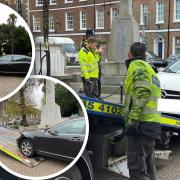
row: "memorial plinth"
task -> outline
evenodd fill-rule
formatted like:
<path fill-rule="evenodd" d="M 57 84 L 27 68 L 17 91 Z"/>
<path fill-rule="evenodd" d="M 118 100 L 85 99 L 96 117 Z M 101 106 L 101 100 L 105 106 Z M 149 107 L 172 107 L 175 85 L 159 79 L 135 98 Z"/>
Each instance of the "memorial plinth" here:
<path fill-rule="evenodd" d="M 46 99 L 46 104 L 42 107 L 41 116 L 41 122 L 39 128 L 44 128 L 51 127 L 60 123 L 62 119 L 61 118 L 61 114 L 60 107 L 59 105 L 55 103 L 55 86 L 54 82 L 47 80 L 46 81 Z"/>

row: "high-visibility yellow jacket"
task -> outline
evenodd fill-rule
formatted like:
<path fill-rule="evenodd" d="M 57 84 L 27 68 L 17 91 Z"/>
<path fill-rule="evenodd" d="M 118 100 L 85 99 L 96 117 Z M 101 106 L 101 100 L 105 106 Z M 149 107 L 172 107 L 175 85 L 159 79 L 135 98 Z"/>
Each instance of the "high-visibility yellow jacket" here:
<path fill-rule="evenodd" d="M 125 103 L 125 109 L 124 109 L 126 121 L 126 125 L 131 124 L 131 120 L 137 120 L 141 122 L 155 122 L 160 123 L 160 114 L 157 110 L 158 100 L 158 98 L 161 98 L 161 93 L 160 82 L 156 74 L 150 65 L 146 62 L 142 60 L 135 60 L 130 63 L 130 64 L 125 82 L 125 96 L 126 94 Z"/>
<path fill-rule="evenodd" d="M 85 78 L 85 79 L 94 78 L 98 78 L 99 74 L 98 61 L 99 61 L 98 57 L 96 57 L 95 53 L 92 51 L 84 47 L 82 47 L 78 54 L 78 57 L 81 68 L 81 76 Z"/>

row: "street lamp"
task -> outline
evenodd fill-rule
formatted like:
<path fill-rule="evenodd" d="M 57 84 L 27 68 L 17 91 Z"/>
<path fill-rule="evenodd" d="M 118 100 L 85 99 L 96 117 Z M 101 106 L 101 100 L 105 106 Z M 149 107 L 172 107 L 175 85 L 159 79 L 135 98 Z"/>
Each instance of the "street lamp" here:
<path fill-rule="evenodd" d="M 43 25 L 44 39 L 44 44 L 47 40 L 48 42 L 49 27 L 49 0 L 44 0 L 43 3 Z"/>
<path fill-rule="evenodd" d="M 51 65 L 50 62 L 50 53 L 48 40 L 49 30 L 49 0 L 44 0 L 43 3 L 43 26 L 44 38 L 44 42 L 46 57 L 47 74 L 47 76 L 50 76 L 51 73 L 50 72 L 51 67 L 49 66 Z"/>

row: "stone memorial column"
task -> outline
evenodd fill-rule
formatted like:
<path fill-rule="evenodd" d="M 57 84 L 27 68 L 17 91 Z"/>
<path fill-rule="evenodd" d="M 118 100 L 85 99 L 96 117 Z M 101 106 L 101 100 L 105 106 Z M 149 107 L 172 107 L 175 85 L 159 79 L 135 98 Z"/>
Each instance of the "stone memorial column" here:
<path fill-rule="evenodd" d="M 51 127 L 61 122 L 61 115 L 60 106 L 55 103 L 55 86 L 54 82 L 47 80 L 46 81 L 46 91 L 45 95 L 46 99 L 46 103 L 45 106 L 42 107 L 41 116 L 41 122 L 39 128 L 42 128 Z"/>
<path fill-rule="evenodd" d="M 128 58 L 128 54 L 130 47 L 133 42 L 139 41 L 139 32 L 137 23 L 133 16 L 132 11 L 132 0 L 120 0 L 119 7 L 119 13 L 115 19 L 113 20 L 112 25 L 111 33 L 110 37 L 107 62 L 102 63 L 102 78 L 103 90 L 107 93 L 112 93 L 115 89 L 119 88 L 120 83 L 124 81 L 124 79 L 126 72 L 125 60 Z"/>

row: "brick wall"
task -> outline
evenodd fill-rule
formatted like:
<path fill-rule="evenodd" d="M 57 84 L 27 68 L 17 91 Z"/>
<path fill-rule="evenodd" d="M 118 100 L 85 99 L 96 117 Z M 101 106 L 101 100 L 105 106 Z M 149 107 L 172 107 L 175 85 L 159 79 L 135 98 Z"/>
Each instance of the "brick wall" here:
<path fill-rule="evenodd" d="M 73 1 L 75 2 L 66 4 L 59 0 L 57 0 L 57 5 L 50 5 L 50 16 L 54 17 L 56 22 L 55 27 L 55 32 L 50 32 L 50 34 L 55 34 L 58 36 L 65 36 L 70 37 L 75 41 L 78 46 L 80 46 L 81 42 L 82 39 L 85 34 L 85 30 L 80 30 L 80 11 L 85 10 L 87 11 L 87 28 L 91 28 L 94 29 L 94 7 L 93 0 L 91 0 L 79 2 L 79 0 L 75 0 Z M 108 42 L 109 38 L 110 29 L 111 23 L 111 18 L 110 16 L 111 12 L 111 8 L 116 7 L 118 10 L 118 1 L 112 0 L 111 1 L 107 0 L 96 0 L 96 9 L 103 9 L 104 11 L 104 29 L 100 30 L 96 29 L 97 37 L 100 41 L 104 42 Z M 42 5 L 41 7 L 37 7 L 35 3 L 35 0 L 32 1 L 30 1 L 30 20 L 31 28 L 33 31 L 32 24 L 33 24 L 32 19 L 33 16 L 41 17 L 41 30 L 43 26 L 42 19 Z M 65 13 L 67 13 L 68 12 L 73 13 L 73 19 L 74 23 L 73 30 L 71 31 L 66 31 L 65 28 Z M 43 34 L 42 29 L 41 32 L 36 33 L 35 31 L 34 36 L 38 36 Z"/>
<path fill-rule="evenodd" d="M 148 26 L 146 27 L 146 31 L 149 31 L 144 35 L 146 35 L 148 40 L 147 41 L 148 50 L 153 51 L 154 51 L 155 46 L 154 41 L 156 37 L 163 37 L 164 43 L 164 58 L 165 58 L 170 55 L 173 54 L 174 50 L 173 49 L 173 38 L 178 37 L 180 37 L 180 22 L 174 22 L 174 1 L 176 0 L 164 0 L 165 7 L 164 22 L 165 23 L 160 24 L 156 24 L 156 4 L 157 2 L 161 2 L 161 0 L 134 0 L 133 7 L 133 14 L 139 24 L 140 22 L 140 8 L 141 4 L 147 4 L 149 13 L 148 16 Z M 168 46 L 168 27 L 170 30 L 169 37 L 169 44 Z M 170 18 L 170 23 L 169 28 L 168 26 L 168 22 Z M 169 12 L 169 1 L 170 3 L 170 15 Z M 140 30 L 142 30 L 142 26 L 140 26 Z"/>
<path fill-rule="evenodd" d="M 28 22 L 29 20 L 29 14 L 28 16 L 29 12 L 29 8 L 28 10 L 29 4 L 29 0 L 23 0 L 21 1 L 22 3 L 22 14 L 21 14 L 24 19 L 24 20 Z M 0 0 L 0 4 L 1 3 L 5 4 L 17 11 L 17 6 L 16 2 L 17 4 L 16 0 Z"/>

